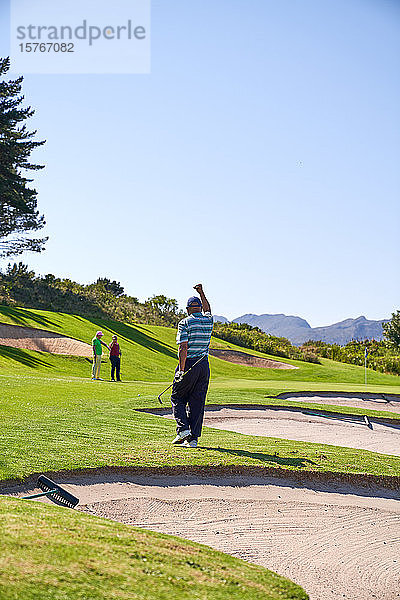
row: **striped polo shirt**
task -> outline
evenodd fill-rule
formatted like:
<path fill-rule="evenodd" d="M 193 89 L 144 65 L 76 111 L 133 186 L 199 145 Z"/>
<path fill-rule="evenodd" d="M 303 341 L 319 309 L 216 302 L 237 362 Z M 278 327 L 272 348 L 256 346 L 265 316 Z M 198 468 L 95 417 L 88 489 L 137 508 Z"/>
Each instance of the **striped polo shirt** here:
<path fill-rule="evenodd" d="M 188 347 L 187 358 L 199 358 L 204 355 L 208 354 L 211 335 L 213 328 L 213 318 L 210 312 L 202 313 L 194 313 L 181 320 L 178 325 L 178 331 L 176 340 L 178 345 L 183 342 L 188 342 Z"/>

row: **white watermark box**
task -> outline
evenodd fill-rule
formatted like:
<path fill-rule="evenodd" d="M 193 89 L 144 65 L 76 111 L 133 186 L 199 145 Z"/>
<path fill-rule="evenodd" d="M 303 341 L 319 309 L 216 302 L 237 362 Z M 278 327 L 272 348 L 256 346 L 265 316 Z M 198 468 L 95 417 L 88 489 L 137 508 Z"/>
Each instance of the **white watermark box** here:
<path fill-rule="evenodd" d="M 150 73 L 150 0 L 11 0 L 10 37 L 10 55 L 14 71 L 25 73 L 70 74 Z"/>

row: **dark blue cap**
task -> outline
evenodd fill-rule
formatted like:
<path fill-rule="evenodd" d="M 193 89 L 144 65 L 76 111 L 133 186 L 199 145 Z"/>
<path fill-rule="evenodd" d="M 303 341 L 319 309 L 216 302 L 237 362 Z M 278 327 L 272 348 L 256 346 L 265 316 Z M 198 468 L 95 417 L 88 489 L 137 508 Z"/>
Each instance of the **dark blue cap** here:
<path fill-rule="evenodd" d="M 186 307 L 190 307 L 195 306 L 202 307 L 202 304 L 200 299 L 196 296 L 193 296 L 189 298 L 187 302 Z"/>

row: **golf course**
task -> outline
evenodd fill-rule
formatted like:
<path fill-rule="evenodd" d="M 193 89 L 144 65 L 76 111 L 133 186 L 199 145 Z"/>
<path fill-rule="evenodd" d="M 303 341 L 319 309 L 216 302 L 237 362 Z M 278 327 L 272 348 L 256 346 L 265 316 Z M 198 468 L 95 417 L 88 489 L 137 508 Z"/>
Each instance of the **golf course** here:
<path fill-rule="evenodd" d="M 379 427 L 399 436 L 400 386 L 398 377 L 368 370 L 368 385 L 365 391 L 364 368 L 323 359 L 320 364 L 281 359 L 241 348 L 213 337 L 210 349 L 243 352 L 296 367 L 287 369 L 252 367 L 210 356 L 211 376 L 203 433 L 197 450 L 171 446 L 176 424 L 168 417 L 169 393 L 162 395 L 163 407 L 156 397 L 169 385 L 176 365 L 176 329 L 149 325 L 132 325 L 56 312 L 0 306 L 0 323 L 10 345 L 0 345 L 1 409 L 1 480 L 2 542 L 0 598 L 168 598 L 173 592 L 176 598 L 307 598 L 301 576 L 280 566 L 272 544 L 267 559 L 236 549 L 232 541 L 214 542 L 207 533 L 193 535 L 196 528 L 183 526 L 203 502 L 218 515 L 228 511 L 228 502 L 246 503 L 247 509 L 236 517 L 242 525 L 264 496 L 252 491 L 283 484 L 282 505 L 299 502 L 293 495 L 295 488 L 329 494 L 336 492 L 366 499 L 372 485 L 375 505 L 362 511 L 388 510 L 398 529 L 398 514 L 392 514 L 400 481 L 400 456 L 390 450 L 370 451 L 351 443 L 352 431 L 362 430 L 362 435 L 379 436 Z M 102 381 L 91 381 L 91 360 L 86 356 L 60 354 L 52 342 L 63 337 L 89 344 L 97 329 L 102 329 L 106 343 L 116 334 L 122 349 L 121 383 L 110 382 L 107 354 L 101 368 Z M 350 442 L 336 445 L 301 440 L 295 432 L 290 440 L 282 433 L 272 436 L 278 417 L 288 423 L 294 416 L 302 430 L 313 428 L 312 418 L 320 425 L 340 419 Z M 14 498 L 36 490 L 36 478 L 41 472 L 62 483 L 80 498 L 79 510 L 58 507 L 47 500 L 35 503 Z M 230 422 L 249 423 L 264 412 L 272 429 L 263 436 L 263 428 L 240 434 Z M 51 339 L 53 352 L 31 350 L 32 334 L 22 343 L 24 328 L 36 329 L 42 344 Z M 157 519 L 150 519 L 142 504 L 149 501 L 149 484 L 153 489 L 151 503 L 158 502 Z M 392 567 L 389 584 L 393 586 L 399 570 L 395 560 Z M 135 494 L 119 493 L 125 485 L 134 486 Z M 335 598 L 328 594 L 315 595 L 313 584 L 311 598 Z M 200 486 L 200 498 L 188 492 Z M 160 525 L 161 514 L 168 520 L 168 527 Z M 247 546 L 257 548 L 258 541 L 249 539 Z M 244 496 L 236 497 L 232 490 L 243 489 Z M 307 496 L 299 504 L 314 506 Z M 183 503 L 177 514 L 174 502 Z M 260 508 L 264 521 L 269 511 Z M 298 421 L 299 413 L 307 418 Z"/>
<path fill-rule="evenodd" d="M 334 1 L 278 2 L 271 0 L 200 2 L 3 0 L 0 11 L 0 600 L 400 600 L 400 361 L 399 130 L 399 2 Z"/>

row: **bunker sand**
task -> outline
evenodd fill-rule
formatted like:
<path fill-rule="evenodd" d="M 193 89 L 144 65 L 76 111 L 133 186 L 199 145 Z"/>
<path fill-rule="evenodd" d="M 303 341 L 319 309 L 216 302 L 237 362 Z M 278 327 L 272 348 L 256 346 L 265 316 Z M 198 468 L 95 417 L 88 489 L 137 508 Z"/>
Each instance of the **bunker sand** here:
<path fill-rule="evenodd" d="M 298 367 L 290 364 L 260 357 L 243 352 L 234 350 L 216 349 L 209 349 L 210 356 L 211 355 L 226 361 L 241 365 L 248 366 L 270 369 L 298 369 Z"/>
<path fill-rule="evenodd" d="M 400 395 L 394 394 L 364 394 L 363 397 L 349 393 L 342 393 L 320 392 L 316 393 L 310 392 L 302 392 L 298 393 L 284 393 L 274 397 L 274 399 L 282 399 L 299 402 L 300 401 L 339 406 L 362 408 L 370 410 L 382 410 L 390 412 L 400 413 Z"/>
<path fill-rule="evenodd" d="M 16 348 L 47 352 L 55 354 L 72 355 L 86 357 L 92 357 L 92 348 L 90 345 L 78 340 L 66 337 L 60 334 L 44 330 L 19 326 L 4 324 L 0 324 L 0 345 L 4 345 Z"/>
<path fill-rule="evenodd" d="M 166 476 L 118 474 L 114 471 L 109 474 L 65 474 L 57 480 L 81 500 L 80 510 L 102 517 L 200 542 L 232 555 L 263 566 L 285 576 L 303 586 L 313 600 L 368 600 L 375 598 L 382 600 L 398 600 L 400 587 L 400 504 L 398 492 L 371 487 L 328 483 L 309 483 L 301 485 L 290 480 L 249 476 L 200 477 L 196 475 Z M 182 448 L 183 453 L 192 451 Z"/>
<path fill-rule="evenodd" d="M 249 435 L 265 436 L 310 442 L 315 442 L 368 450 L 385 454 L 400 455 L 400 422 L 390 424 L 372 423 L 371 430 L 361 416 L 359 417 L 331 415 L 315 415 L 287 410 L 265 409 L 246 410 L 240 409 L 221 408 L 221 409 L 206 410 L 205 425 L 215 428 L 229 430 Z"/>

